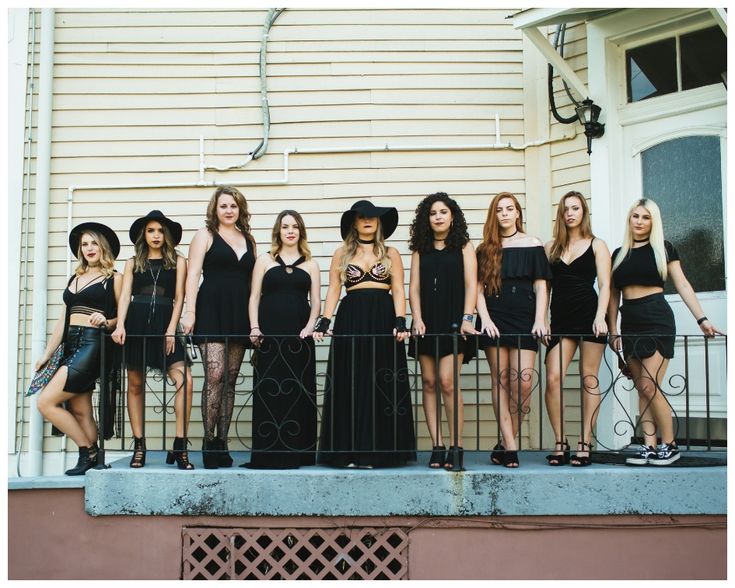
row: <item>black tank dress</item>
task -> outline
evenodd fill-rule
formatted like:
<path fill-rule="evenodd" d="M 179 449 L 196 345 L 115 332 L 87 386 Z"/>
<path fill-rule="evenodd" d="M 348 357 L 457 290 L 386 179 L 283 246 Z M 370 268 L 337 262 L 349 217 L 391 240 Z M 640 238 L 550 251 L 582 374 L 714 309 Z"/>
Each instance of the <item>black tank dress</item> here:
<path fill-rule="evenodd" d="M 205 255 L 202 268 L 203 279 L 198 292 L 196 303 L 196 320 L 194 328 L 195 341 L 199 344 L 207 342 L 225 342 L 225 336 L 230 336 L 229 341 L 250 346 L 249 339 L 250 327 L 248 313 L 248 304 L 250 293 L 252 272 L 255 262 L 255 257 L 249 239 L 247 239 L 247 251 L 238 259 L 234 249 L 214 230 L 212 244 Z"/>
<path fill-rule="evenodd" d="M 433 249 L 428 252 L 419 254 L 420 292 L 421 315 L 426 327 L 426 335 L 421 338 L 412 336 L 409 340 L 408 356 L 415 357 L 418 347 L 418 354 L 441 358 L 453 353 L 453 337 L 433 335 L 452 333 L 452 325 L 461 325 L 464 312 L 465 285 L 464 280 L 464 263 L 462 249 Z M 463 354 L 463 363 L 468 363 L 475 354 L 476 338 L 471 336 L 464 340 L 460 335 L 457 340 L 459 353 Z"/>
<path fill-rule="evenodd" d="M 579 340 L 579 335 L 583 335 L 582 340 L 601 344 L 605 344 L 607 340 L 606 336 L 596 337 L 592 334 L 592 327 L 597 310 L 598 298 L 593 286 L 597 276 L 597 272 L 593 247 L 591 242 L 586 251 L 569 264 L 560 259 L 550 264 L 552 274 L 551 287 L 551 337 L 548 349 L 553 348 L 560 340 L 560 336 L 576 335 L 575 339 Z"/>
<path fill-rule="evenodd" d="M 128 368 L 141 371 L 148 367 L 162 372 L 171 365 L 185 360 L 185 349 L 177 338 L 173 353 L 165 356 L 163 335 L 168 327 L 171 319 L 176 286 L 176 268 L 165 269 L 162 259 L 149 259 L 144 272 L 133 272 L 132 296 L 126 319 L 125 361 Z M 155 335 L 155 337 L 141 337 L 144 335 Z"/>
<path fill-rule="evenodd" d="M 311 310 L 308 298 L 311 287 L 311 278 L 308 272 L 298 266 L 305 260 L 302 256 L 291 265 L 287 265 L 277 256 L 278 265 L 267 270 L 263 276 L 262 291 L 258 309 L 258 324 L 264 336 L 255 356 L 252 431 L 253 441 L 250 468 L 292 468 L 315 463 L 317 424 L 315 355 L 314 339 L 301 339 L 298 334 L 307 324 Z"/>
<path fill-rule="evenodd" d="M 516 348 L 538 351 L 538 343 L 531 335 L 535 314 L 536 297 L 533 288 L 533 282 L 538 279 L 550 280 L 552 276 L 543 245 L 524 247 L 507 247 L 503 249 L 501 272 L 501 287 L 500 292 L 485 294 L 486 305 L 491 319 L 499 330 L 501 337 L 493 339 L 485 335 L 480 336 L 479 346 L 484 349 L 493 346 Z M 476 329 L 481 331 L 482 323 L 478 316 Z"/>

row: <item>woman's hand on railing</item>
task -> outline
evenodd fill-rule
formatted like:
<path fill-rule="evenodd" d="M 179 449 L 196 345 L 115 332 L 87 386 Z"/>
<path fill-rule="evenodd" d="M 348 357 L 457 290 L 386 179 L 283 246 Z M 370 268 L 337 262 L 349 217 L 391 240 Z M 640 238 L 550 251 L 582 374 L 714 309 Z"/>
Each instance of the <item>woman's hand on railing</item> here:
<path fill-rule="evenodd" d="M 250 336 L 250 341 L 255 347 L 259 347 L 261 343 L 262 339 L 262 332 L 258 326 L 251 327 Z"/>
<path fill-rule="evenodd" d="M 497 338 L 501 335 L 497 327 L 492 320 L 490 320 L 488 316 L 487 321 L 481 317 L 482 330 L 481 328 L 480 334 L 484 334 L 491 338 Z"/>
<path fill-rule="evenodd" d="M 305 339 L 309 337 L 312 337 L 313 333 L 313 325 L 308 325 L 308 324 L 301 330 L 300 335 L 299 335 L 301 339 Z"/>
<path fill-rule="evenodd" d="M 622 352 L 622 340 L 621 336 L 616 333 L 610 332 L 609 337 L 609 345 L 614 352 L 618 353 Z"/>
<path fill-rule="evenodd" d="M 193 311 L 187 311 L 182 314 L 180 322 L 182 327 L 183 333 L 187 335 L 192 333 L 195 322 L 196 316 Z"/>
<path fill-rule="evenodd" d="M 607 336 L 608 332 L 608 326 L 606 321 L 603 316 L 603 318 L 595 318 L 592 327 L 593 334 L 597 337 Z"/>
<path fill-rule="evenodd" d="M 537 321 L 533 324 L 531 333 L 541 341 L 545 346 L 547 343 L 548 337 L 547 339 L 548 330 L 544 321 Z"/>
<path fill-rule="evenodd" d="M 166 332 L 164 338 L 164 352 L 166 356 L 170 355 L 173 353 L 175 346 L 175 333 Z"/>
<path fill-rule="evenodd" d="M 476 330 L 471 320 L 467 319 L 463 319 L 460 326 L 460 333 L 463 337 L 462 338 L 466 341 L 466 335 L 476 335 L 480 332 Z"/>
<path fill-rule="evenodd" d="M 412 321 L 412 331 L 415 336 L 424 337 L 426 330 L 426 326 L 422 319 L 418 318 L 414 318 Z"/>
<path fill-rule="evenodd" d="M 410 332 L 408 328 L 407 328 L 405 316 L 396 316 L 395 326 L 393 330 L 393 334 L 399 343 L 410 337 Z"/>
<path fill-rule="evenodd" d="M 700 323 L 699 326 L 704 335 L 709 338 L 713 338 L 717 334 L 721 335 L 725 335 L 725 333 L 717 329 L 709 320 L 705 318 L 705 320 Z"/>
<path fill-rule="evenodd" d="M 118 324 L 116 328 L 113 332 L 111 336 L 112 340 L 116 343 L 120 345 L 124 345 L 126 337 L 126 331 L 123 325 L 118 320 Z"/>

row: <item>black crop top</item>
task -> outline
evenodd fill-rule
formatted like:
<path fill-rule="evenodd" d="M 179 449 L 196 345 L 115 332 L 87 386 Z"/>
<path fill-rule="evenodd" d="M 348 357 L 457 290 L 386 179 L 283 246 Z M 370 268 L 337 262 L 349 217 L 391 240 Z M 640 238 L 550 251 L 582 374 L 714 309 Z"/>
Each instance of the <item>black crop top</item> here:
<path fill-rule="evenodd" d="M 79 314 L 90 315 L 96 312 L 105 314 L 106 291 L 105 284 L 106 280 L 98 281 L 94 281 L 86 285 L 80 290 L 72 293 L 69 287 L 74 279 L 73 277 L 63 294 L 63 300 L 69 310 L 70 314 Z"/>
<path fill-rule="evenodd" d="M 649 243 L 637 248 L 631 248 L 628 255 L 614 271 L 612 275 L 615 288 L 619 289 L 631 285 L 664 287 L 664 282 L 658 272 L 656 265 L 653 247 Z M 664 241 L 667 263 L 680 259 L 675 247 L 669 241 Z M 621 248 L 617 248 L 612 255 L 613 265 Z"/>
<path fill-rule="evenodd" d="M 360 266 L 353 264 L 348 264 L 346 268 L 346 275 L 345 288 L 347 289 L 360 283 L 369 281 L 384 284 L 390 284 L 390 274 L 382 263 L 377 263 L 366 272 Z"/>

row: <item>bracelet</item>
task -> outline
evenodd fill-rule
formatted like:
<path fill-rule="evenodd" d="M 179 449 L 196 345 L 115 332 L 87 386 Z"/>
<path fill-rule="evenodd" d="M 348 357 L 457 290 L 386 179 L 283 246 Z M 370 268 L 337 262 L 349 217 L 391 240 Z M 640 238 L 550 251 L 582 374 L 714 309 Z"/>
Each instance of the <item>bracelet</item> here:
<path fill-rule="evenodd" d="M 697 320 L 697 324 L 700 325 L 704 322 L 709 320 L 708 319 L 706 316 L 702 316 L 701 318 Z"/>
<path fill-rule="evenodd" d="M 332 320 L 327 318 L 321 315 L 316 319 L 314 326 L 314 332 L 318 332 L 324 334 L 328 331 L 331 321 Z"/>
<path fill-rule="evenodd" d="M 463 321 L 467 321 L 472 322 L 474 318 L 474 315 L 472 314 L 463 314 L 462 317 Z"/>

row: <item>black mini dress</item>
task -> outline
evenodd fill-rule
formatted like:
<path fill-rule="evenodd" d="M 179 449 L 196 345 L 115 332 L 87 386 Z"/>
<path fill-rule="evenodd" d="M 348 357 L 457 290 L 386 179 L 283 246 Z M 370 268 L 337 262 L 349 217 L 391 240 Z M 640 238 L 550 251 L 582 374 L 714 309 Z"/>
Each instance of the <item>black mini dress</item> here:
<path fill-rule="evenodd" d="M 597 272 L 593 247 L 591 242 L 586 251 L 567 265 L 561 258 L 550 264 L 552 274 L 551 287 L 551 336 L 548 348 L 549 350 L 559 343 L 560 336 L 571 337 L 578 341 L 581 336 L 584 341 L 605 344 L 607 340 L 606 336 L 597 337 L 592 334 L 592 328 L 598 305 L 598 296 L 594 289 L 594 283 L 597 277 Z"/>
<path fill-rule="evenodd" d="M 234 249 L 214 230 L 212 244 L 205 255 L 202 268 L 203 279 L 198 292 L 196 303 L 196 320 L 194 328 L 195 341 L 199 344 L 210 342 L 224 342 L 227 335 L 230 341 L 250 347 L 249 335 L 250 329 L 248 310 L 252 273 L 255 262 L 255 256 L 249 239 L 247 239 L 247 251 L 238 259 Z"/>
<path fill-rule="evenodd" d="M 165 268 L 162 259 L 149 259 L 143 272 L 133 272 L 132 296 L 126 319 L 125 361 L 128 368 L 139 371 L 151 368 L 160 372 L 167 370 L 169 366 L 185 360 L 185 350 L 180 341 L 176 339 L 173 353 L 165 356 L 164 335 L 171 320 L 176 286 L 176 268 Z"/>
<path fill-rule="evenodd" d="M 538 351 L 538 343 L 531 334 L 535 316 L 536 298 L 532 283 L 538 279 L 550 280 L 552 276 L 548 261 L 542 245 L 523 247 L 505 247 L 502 252 L 501 287 L 499 292 L 485 294 L 486 305 L 491 319 L 500 332 L 500 338 L 491 338 L 486 335 L 479 336 L 479 347 L 484 348 L 497 346 Z M 482 329 L 482 322 L 478 315 L 476 326 L 477 331 Z"/>

